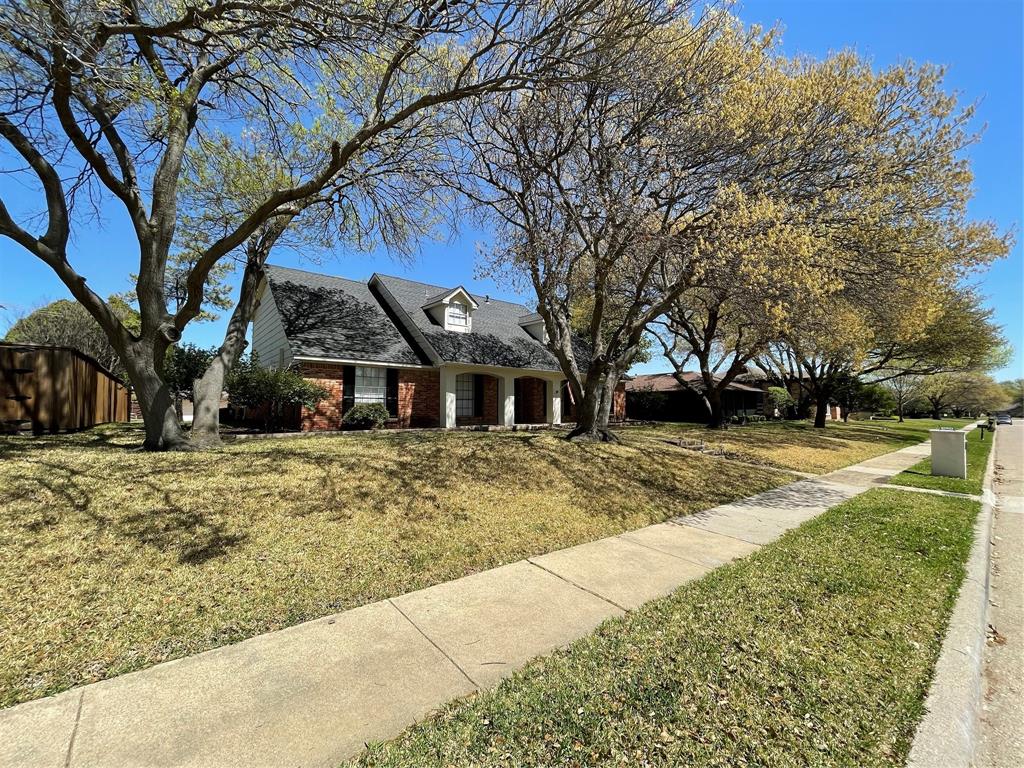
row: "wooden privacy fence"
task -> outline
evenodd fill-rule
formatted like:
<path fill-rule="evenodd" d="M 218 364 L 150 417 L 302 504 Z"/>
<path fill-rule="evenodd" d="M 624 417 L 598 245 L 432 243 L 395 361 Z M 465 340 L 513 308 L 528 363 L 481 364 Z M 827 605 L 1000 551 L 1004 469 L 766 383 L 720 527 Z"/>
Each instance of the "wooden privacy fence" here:
<path fill-rule="evenodd" d="M 123 382 L 89 356 L 71 348 L 0 343 L 0 427 L 4 432 L 31 431 L 37 434 L 87 428 L 100 423 L 130 420 L 130 392 Z"/>

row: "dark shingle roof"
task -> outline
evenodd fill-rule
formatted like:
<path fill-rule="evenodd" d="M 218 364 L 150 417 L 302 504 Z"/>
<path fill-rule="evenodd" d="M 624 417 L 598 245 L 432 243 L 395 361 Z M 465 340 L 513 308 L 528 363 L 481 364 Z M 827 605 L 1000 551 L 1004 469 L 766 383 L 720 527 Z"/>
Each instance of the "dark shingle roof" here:
<path fill-rule="evenodd" d="M 559 365 L 552 353 L 519 325 L 520 318 L 531 313 L 530 309 L 521 304 L 497 300 L 471 294 L 479 306 L 472 312 L 472 332 L 466 333 L 444 330 L 422 307 L 432 298 L 447 294 L 450 289 L 389 276 L 375 276 L 410 318 L 442 361 L 541 370 L 559 370 Z"/>
<path fill-rule="evenodd" d="M 430 362 L 403 334 L 365 283 L 290 268 L 266 266 L 266 275 L 290 345 L 295 356 L 361 360 L 406 364 L 422 364 Z"/>

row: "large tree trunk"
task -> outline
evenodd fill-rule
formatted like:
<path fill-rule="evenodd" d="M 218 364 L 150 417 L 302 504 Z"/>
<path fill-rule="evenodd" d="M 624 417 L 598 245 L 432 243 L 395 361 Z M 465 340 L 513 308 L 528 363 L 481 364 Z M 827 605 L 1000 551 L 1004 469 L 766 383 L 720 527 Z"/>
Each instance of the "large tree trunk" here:
<path fill-rule="evenodd" d="M 193 383 L 193 418 L 191 434 L 191 443 L 198 448 L 212 447 L 220 444 L 219 423 L 220 402 L 226 373 L 237 360 L 237 355 L 234 361 L 229 360 L 231 356 L 223 345 L 218 352 L 211 360 L 202 377 Z"/>
<path fill-rule="evenodd" d="M 220 445 L 219 425 L 220 402 L 227 373 L 239 360 L 246 346 L 245 336 L 250 322 L 258 304 L 256 297 L 258 287 L 262 274 L 262 261 L 255 265 L 250 259 L 246 266 L 242 278 L 239 301 L 231 315 L 225 334 L 224 341 L 210 362 L 202 377 L 195 382 L 193 388 L 193 406 L 192 442 L 196 447 L 205 448 Z"/>
<path fill-rule="evenodd" d="M 724 424 L 724 417 L 722 407 L 721 393 L 716 387 L 705 388 L 703 399 L 708 412 L 708 428 L 721 428 Z"/>
<path fill-rule="evenodd" d="M 590 368 L 584 386 L 582 399 L 577 408 L 577 425 L 568 435 L 568 440 L 582 442 L 618 442 L 618 438 L 609 429 L 610 412 L 617 378 L 605 371 Z"/>
<path fill-rule="evenodd" d="M 183 450 L 189 447 L 182 431 L 180 422 L 176 414 L 174 399 L 162 378 L 159 371 L 145 351 L 141 353 L 129 349 L 123 359 L 139 403 L 145 427 L 145 438 L 143 447 L 147 450 Z"/>
<path fill-rule="evenodd" d="M 815 398 L 815 406 L 814 427 L 823 429 L 826 425 L 827 412 L 829 401 L 828 394 L 822 393 Z"/>

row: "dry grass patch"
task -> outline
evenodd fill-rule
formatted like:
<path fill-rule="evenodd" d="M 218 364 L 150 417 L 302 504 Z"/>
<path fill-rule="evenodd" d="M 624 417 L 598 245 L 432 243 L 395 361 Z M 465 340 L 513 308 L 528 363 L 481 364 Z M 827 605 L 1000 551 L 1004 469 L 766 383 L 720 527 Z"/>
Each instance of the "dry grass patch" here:
<path fill-rule="evenodd" d="M 816 429 L 808 422 L 770 422 L 720 430 L 711 430 L 696 424 L 669 424 L 647 425 L 627 428 L 628 434 L 661 442 L 681 437 L 704 440 L 706 444 L 721 447 L 740 460 L 779 468 L 812 473 L 826 473 L 928 439 L 928 430 L 940 427 L 961 426 L 969 422 L 962 420 L 945 420 L 915 419 L 900 423 L 893 421 L 854 421 L 847 423 L 831 422 L 823 429 Z"/>
<path fill-rule="evenodd" d="M 137 429 L 106 428 L 68 437 L 0 438 L 0 705 L 10 705 L 509 562 L 705 508 L 788 482 L 793 476 L 684 452 L 670 446 L 630 435 L 618 446 L 569 444 L 550 433 L 389 433 L 242 443 L 208 454 L 148 454 L 131 449 L 142 440 Z"/>

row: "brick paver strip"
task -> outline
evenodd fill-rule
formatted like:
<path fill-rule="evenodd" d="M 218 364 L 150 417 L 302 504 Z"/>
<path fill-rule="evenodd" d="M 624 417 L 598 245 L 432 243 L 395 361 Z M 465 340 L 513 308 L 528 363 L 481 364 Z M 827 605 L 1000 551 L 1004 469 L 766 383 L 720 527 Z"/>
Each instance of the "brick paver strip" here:
<path fill-rule="evenodd" d="M 593 630 L 601 621 L 660 596 L 734 558 L 744 556 L 832 506 L 879 484 L 928 455 L 927 445 L 906 448 L 821 477 L 798 482 L 707 511 L 497 568 L 415 592 L 0 711 L 0 765 L 50 768 L 168 766 L 332 766 L 359 751 L 367 741 L 388 739 L 444 702 L 495 683 L 536 656 L 565 645 Z"/>

